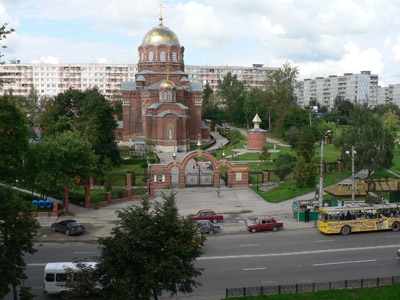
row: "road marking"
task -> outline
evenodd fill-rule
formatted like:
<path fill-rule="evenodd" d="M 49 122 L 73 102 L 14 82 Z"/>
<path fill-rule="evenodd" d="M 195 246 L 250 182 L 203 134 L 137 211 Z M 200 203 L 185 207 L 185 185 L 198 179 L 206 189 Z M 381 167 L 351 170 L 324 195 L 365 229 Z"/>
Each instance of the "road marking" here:
<path fill-rule="evenodd" d="M 265 270 L 268 268 L 264 267 L 260 267 L 258 268 L 247 268 L 242 270 L 245 271 L 252 271 L 261 270 Z"/>
<path fill-rule="evenodd" d="M 259 244 L 249 244 L 245 245 L 240 245 L 240 247 L 247 247 L 260 246 Z"/>
<path fill-rule="evenodd" d="M 319 266 L 336 265 L 343 264 L 360 263 L 370 262 L 374 262 L 378 261 L 375 259 L 371 259 L 373 260 L 366 260 L 350 261 L 337 262 L 327 263 L 314 264 L 311 266 Z"/>
<path fill-rule="evenodd" d="M 276 253 L 255 254 L 241 255 L 214 256 L 203 256 L 198 258 L 197 260 L 206 260 L 227 259 L 233 259 L 261 257 L 273 257 L 286 256 L 301 255 L 314 254 L 325 253 L 338 252 L 357 251 L 383 249 L 390 248 L 394 248 L 398 249 L 400 245 L 397 244 L 395 245 L 370 246 L 366 247 L 345 248 L 331 249 L 317 250 L 307 251 Z"/>

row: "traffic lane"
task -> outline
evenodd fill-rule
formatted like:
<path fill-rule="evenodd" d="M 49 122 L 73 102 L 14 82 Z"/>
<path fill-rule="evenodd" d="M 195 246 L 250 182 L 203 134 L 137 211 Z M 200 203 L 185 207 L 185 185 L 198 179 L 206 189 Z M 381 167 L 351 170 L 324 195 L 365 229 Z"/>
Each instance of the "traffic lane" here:
<path fill-rule="evenodd" d="M 372 278 L 398 275 L 399 261 L 398 263 L 396 256 L 397 245 L 387 245 L 380 248 L 372 247 L 368 247 L 344 248 L 338 251 L 331 252 L 315 251 L 268 253 L 261 255 L 243 255 L 219 257 L 203 257 L 199 259 L 198 266 L 206 269 L 204 274 L 208 283 L 221 278 L 221 284 L 225 282 L 225 287 L 238 287 L 267 285 L 290 284 L 309 282 L 318 282 L 351 279 Z"/>
<path fill-rule="evenodd" d="M 305 230 L 307 231 L 263 232 L 252 234 L 246 234 L 231 236 L 218 236 L 216 235 L 208 237 L 204 247 L 204 255 L 243 255 L 250 254 L 279 253 L 283 251 L 293 251 L 324 250 L 328 251 L 339 248 L 351 248 L 355 246 L 363 246 L 378 247 L 382 245 L 399 245 L 400 249 L 400 233 L 390 231 L 353 234 L 348 236 L 336 235 L 325 235 L 313 230 Z"/>

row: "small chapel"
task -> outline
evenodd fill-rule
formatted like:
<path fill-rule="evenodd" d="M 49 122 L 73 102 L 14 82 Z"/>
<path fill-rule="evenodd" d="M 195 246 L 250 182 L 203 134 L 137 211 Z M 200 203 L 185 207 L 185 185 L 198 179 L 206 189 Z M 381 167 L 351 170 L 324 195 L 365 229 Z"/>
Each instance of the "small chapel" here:
<path fill-rule="evenodd" d="M 142 42 L 138 49 L 138 70 L 133 81 L 125 81 L 121 83 L 121 91 L 123 106 L 123 116 L 122 141 L 129 142 L 137 151 L 143 145 L 145 140 L 149 139 L 153 141 L 157 151 L 166 152 L 186 152 L 190 150 L 190 144 L 196 144 L 200 141 L 208 141 L 210 137 L 210 125 L 202 120 L 202 105 L 203 89 L 200 82 L 190 82 L 184 70 L 184 47 L 180 45 L 179 39 L 174 32 L 163 24 L 163 16 L 161 10 L 158 26 L 154 27 L 143 37 Z"/>

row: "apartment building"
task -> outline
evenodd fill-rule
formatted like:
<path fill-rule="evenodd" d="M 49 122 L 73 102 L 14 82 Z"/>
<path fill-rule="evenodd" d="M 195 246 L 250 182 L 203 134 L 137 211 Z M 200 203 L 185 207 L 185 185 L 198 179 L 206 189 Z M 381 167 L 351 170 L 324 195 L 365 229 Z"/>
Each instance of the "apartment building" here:
<path fill-rule="evenodd" d="M 8 82 L 0 90 L 0 94 L 8 93 L 11 89 L 14 96 L 27 96 L 34 85 L 40 96 L 53 96 L 71 88 L 82 90 L 92 87 L 97 86 L 102 94 L 103 94 L 109 99 L 120 98 L 121 81 L 134 81 L 138 68 L 137 64 L 50 64 L 40 63 L 30 64 L 22 63 L 17 59 L 5 64 L 0 64 L 0 77 Z M 213 90 L 217 88 L 218 80 L 222 79 L 230 72 L 238 77 L 238 80 L 245 81 L 248 88 L 258 88 L 265 89 L 267 76 L 271 75 L 278 68 L 264 67 L 260 64 L 255 64 L 251 67 L 229 66 L 203 66 L 185 65 L 185 71 L 188 75 L 190 81 L 195 82 L 199 82 L 204 86 L 208 82 Z"/>
<path fill-rule="evenodd" d="M 379 87 L 378 92 L 378 104 L 389 104 L 391 103 L 396 105 L 400 107 L 400 84 L 390 84 L 386 87 Z"/>
<path fill-rule="evenodd" d="M 97 86 L 102 94 L 106 95 L 110 99 L 120 94 L 121 81 L 133 80 L 137 70 L 137 65 L 83 64 L 24 64 L 16 60 L 6 64 L 0 64 L 0 77 L 7 82 L 0 90 L 0 93 L 8 93 L 11 89 L 14 96 L 27 96 L 34 85 L 40 96 L 53 96 L 71 88 L 82 90 L 92 87 Z"/>
<path fill-rule="evenodd" d="M 189 76 L 189 80 L 193 81 L 197 81 L 201 83 L 204 87 L 207 82 L 214 91 L 217 89 L 218 81 L 223 79 L 230 71 L 232 75 L 237 75 L 238 80 L 245 82 L 247 89 L 251 89 L 255 88 L 266 89 L 266 82 L 268 77 L 275 71 L 279 68 L 265 67 L 261 64 L 254 64 L 250 67 L 230 66 L 196 66 L 190 65 L 185 67 L 185 71 Z"/>
<path fill-rule="evenodd" d="M 297 98 L 297 102 L 300 107 L 308 107 L 311 100 L 315 100 L 322 106 L 326 106 L 329 110 L 333 107 L 335 98 L 338 96 L 342 97 L 356 103 L 368 103 L 368 105 L 373 106 L 379 104 L 378 99 L 379 90 L 378 81 L 378 75 L 373 74 L 369 71 L 363 71 L 359 74 L 347 73 L 341 76 L 331 75 L 328 77 L 317 77 L 314 79 L 308 79 L 298 82 L 298 86 L 295 90 L 295 95 Z"/>

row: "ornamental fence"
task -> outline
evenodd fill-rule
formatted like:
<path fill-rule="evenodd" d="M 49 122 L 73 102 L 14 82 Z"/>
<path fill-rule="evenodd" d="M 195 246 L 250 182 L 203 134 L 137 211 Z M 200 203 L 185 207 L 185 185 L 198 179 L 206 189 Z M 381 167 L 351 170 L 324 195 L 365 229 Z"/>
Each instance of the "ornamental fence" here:
<path fill-rule="evenodd" d="M 383 277 L 364 279 L 347 280 L 315 283 L 309 283 L 286 285 L 264 286 L 236 288 L 226 288 L 226 299 L 233 297 L 240 297 L 260 295 L 266 295 L 288 293 L 299 293 L 320 291 L 338 289 L 353 289 L 371 287 L 378 287 L 392 284 L 400 281 L 400 276 L 393 276 L 389 277 Z"/>

